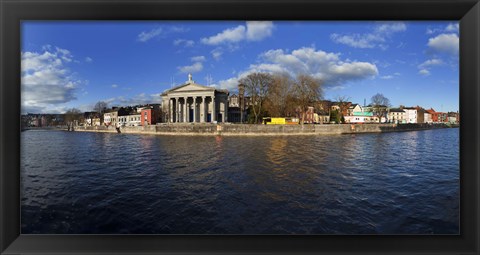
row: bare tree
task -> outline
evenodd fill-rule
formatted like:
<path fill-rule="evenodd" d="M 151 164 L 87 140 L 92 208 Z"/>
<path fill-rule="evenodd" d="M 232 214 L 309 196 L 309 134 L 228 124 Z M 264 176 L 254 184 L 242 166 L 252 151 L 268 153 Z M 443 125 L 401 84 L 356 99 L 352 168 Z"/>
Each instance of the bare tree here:
<path fill-rule="evenodd" d="M 319 100 L 315 105 L 315 109 L 318 114 L 319 112 L 319 115 L 324 114 L 328 114 L 329 117 L 331 114 L 331 109 L 332 103 L 331 101 L 323 100 Z M 323 120 L 323 116 L 321 119 L 320 117 L 320 124 L 324 124 Z"/>
<path fill-rule="evenodd" d="M 103 123 L 104 114 L 108 107 L 108 105 L 107 103 L 103 101 L 100 101 L 96 103 L 93 109 L 93 111 L 97 112 L 99 114 L 100 122 L 101 123 Z"/>
<path fill-rule="evenodd" d="M 73 126 L 77 124 L 81 121 L 82 117 L 82 115 L 81 111 L 75 108 L 70 108 L 72 109 L 67 110 L 65 114 L 65 121 L 67 125 L 68 130 L 72 130 L 73 132 Z"/>
<path fill-rule="evenodd" d="M 345 96 L 338 96 L 334 99 L 337 101 L 339 108 L 339 119 L 340 117 L 342 124 L 344 121 L 344 117 L 345 113 L 350 105 L 351 104 L 350 99 L 349 97 Z"/>
<path fill-rule="evenodd" d="M 75 108 L 70 108 L 72 109 L 67 110 L 65 114 L 65 121 L 67 122 L 71 122 L 76 120 L 80 120 L 81 118 L 81 114 L 82 114 L 80 110 Z"/>
<path fill-rule="evenodd" d="M 293 87 L 293 94 L 295 95 L 296 103 L 299 108 L 299 112 L 301 116 L 301 124 L 303 125 L 306 115 L 306 111 L 307 113 L 309 107 L 314 107 L 315 103 L 321 100 L 322 95 L 322 91 L 321 82 L 317 79 L 316 79 L 309 75 L 301 74 L 296 77 L 296 80 Z"/>
<path fill-rule="evenodd" d="M 269 86 L 273 83 L 273 75 L 266 73 L 252 73 L 238 81 L 245 86 L 246 95 L 250 97 L 252 104 L 252 111 L 254 115 L 254 123 L 258 123 L 259 117 L 261 117 L 263 112 L 263 106 L 268 90 Z"/>
<path fill-rule="evenodd" d="M 273 80 L 268 89 L 267 99 L 265 103 L 265 109 L 272 117 L 275 116 L 279 117 L 281 116 L 285 116 L 289 115 L 288 109 L 289 107 L 289 98 L 292 91 L 292 86 L 293 82 L 289 75 L 284 73 L 285 74 L 278 74 L 273 76 Z"/>
<path fill-rule="evenodd" d="M 387 106 L 388 108 L 390 105 L 390 100 L 382 94 L 380 93 L 378 93 L 371 97 L 371 104 L 373 108 L 374 112 L 376 112 L 379 117 L 379 124 L 381 121 L 381 119 L 385 114 L 387 110 Z"/>

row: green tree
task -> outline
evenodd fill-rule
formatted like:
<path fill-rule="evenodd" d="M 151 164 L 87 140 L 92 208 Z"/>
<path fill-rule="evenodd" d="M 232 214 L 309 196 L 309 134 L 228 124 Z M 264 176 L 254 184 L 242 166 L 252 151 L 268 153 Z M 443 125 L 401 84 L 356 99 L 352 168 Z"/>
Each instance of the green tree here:
<path fill-rule="evenodd" d="M 342 116 L 343 118 L 342 114 L 338 111 L 340 110 L 335 110 L 331 112 L 331 121 L 333 120 L 336 124 L 340 124 L 341 122 Z"/>

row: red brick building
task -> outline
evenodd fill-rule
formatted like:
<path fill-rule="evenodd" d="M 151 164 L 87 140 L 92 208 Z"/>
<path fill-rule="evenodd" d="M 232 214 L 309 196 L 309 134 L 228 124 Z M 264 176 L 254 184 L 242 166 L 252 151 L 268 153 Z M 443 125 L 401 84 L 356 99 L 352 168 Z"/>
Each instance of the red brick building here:
<path fill-rule="evenodd" d="M 448 114 L 444 112 L 438 112 L 438 122 L 448 122 Z"/>
<path fill-rule="evenodd" d="M 432 108 L 427 110 L 426 111 L 426 112 L 431 114 L 432 122 L 438 122 L 439 117 L 439 113 L 437 112 Z"/>
<path fill-rule="evenodd" d="M 161 116 L 160 112 L 160 108 L 155 106 L 148 106 L 150 107 L 146 107 L 141 110 L 141 126 L 148 125 L 154 125 L 160 122 L 160 116 Z"/>
<path fill-rule="evenodd" d="M 437 112 L 432 108 L 428 110 L 425 111 L 432 115 L 432 122 L 436 123 L 443 122 L 448 122 L 448 114 L 444 112 Z"/>

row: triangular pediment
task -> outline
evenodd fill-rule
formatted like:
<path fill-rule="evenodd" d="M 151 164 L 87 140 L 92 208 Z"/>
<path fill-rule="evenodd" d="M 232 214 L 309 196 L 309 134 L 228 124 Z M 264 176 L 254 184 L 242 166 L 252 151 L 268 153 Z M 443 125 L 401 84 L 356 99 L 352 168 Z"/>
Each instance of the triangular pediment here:
<path fill-rule="evenodd" d="M 180 92 L 190 92 L 199 91 L 197 92 L 206 91 L 213 91 L 216 89 L 213 87 L 209 87 L 194 83 L 186 83 L 188 84 L 181 85 L 165 91 L 165 93 Z"/>
<path fill-rule="evenodd" d="M 192 84 L 186 84 L 173 89 L 172 91 L 178 91 L 176 92 L 185 91 L 212 91 L 216 89 L 212 87 L 209 87 L 201 85 L 194 83 L 190 83 Z"/>

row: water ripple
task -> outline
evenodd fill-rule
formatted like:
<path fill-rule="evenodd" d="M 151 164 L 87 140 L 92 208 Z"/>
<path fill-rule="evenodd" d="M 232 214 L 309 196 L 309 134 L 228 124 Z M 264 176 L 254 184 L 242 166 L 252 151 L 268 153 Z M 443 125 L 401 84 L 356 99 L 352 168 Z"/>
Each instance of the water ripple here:
<path fill-rule="evenodd" d="M 21 155 L 22 233 L 64 234 L 111 233 L 140 234 L 346 234 L 458 234 L 459 204 L 459 139 L 458 128 L 426 131 L 378 134 L 324 136 L 234 137 L 179 137 L 49 131 L 45 132 L 31 131 L 22 132 Z"/>

